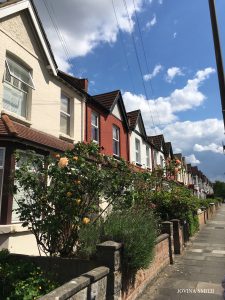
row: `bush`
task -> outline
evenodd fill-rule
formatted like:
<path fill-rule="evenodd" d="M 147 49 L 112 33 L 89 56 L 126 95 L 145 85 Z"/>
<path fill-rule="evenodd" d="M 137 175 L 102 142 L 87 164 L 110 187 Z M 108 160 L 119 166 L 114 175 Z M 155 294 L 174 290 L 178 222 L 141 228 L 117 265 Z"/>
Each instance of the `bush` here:
<path fill-rule="evenodd" d="M 193 236 L 199 229 L 199 222 L 198 217 L 197 215 L 190 212 L 187 216 L 187 221 L 189 225 L 189 232 L 190 236 Z"/>
<path fill-rule="evenodd" d="M 112 213 L 106 221 L 103 226 L 103 232 L 102 241 L 111 240 L 123 243 L 124 247 L 124 264 L 129 268 L 134 269 L 147 268 L 153 257 L 153 250 L 155 245 L 156 233 L 156 223 L 154 218 L 152 212 L 145 210 L 138 210 L 140 211 L 134 210 L 116 211 L 112 212 Z"/>
<path fill-rule="evenodd" d="M 47 279 L 45 275 L 40 268 L 29 262 L 15 260 L 15 258 L 10 256 L 8 250 L 2 250 L 0 253 L 0 300 L 30 300 L 37 299 L 42 296 L 48 293 L 57 287 L 57 283 Z"/>

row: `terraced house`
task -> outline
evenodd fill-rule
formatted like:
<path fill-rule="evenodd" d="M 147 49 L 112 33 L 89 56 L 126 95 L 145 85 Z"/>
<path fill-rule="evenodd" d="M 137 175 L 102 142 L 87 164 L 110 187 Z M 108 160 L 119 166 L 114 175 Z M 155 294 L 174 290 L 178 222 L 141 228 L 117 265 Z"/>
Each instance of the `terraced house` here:
<path fill-rule="evenodd" d="M 17 223 L 18 219 L 13 210 L 16 206 L 15 200 L 9 192 L 9 179 L 15 168 L 20 167 L 15 164 L 14 154 L 15 150 L 23 151 L 29 149 L 35 150 L 40 155 L 44 155 L 54 151 L 63 151 L 72 147 L 73 143 L 84 139 L 85 121 L 84 123 L 86 94 L 85 87 L 86 81 L 74 78 L 72 83 L 63 72 L 59 72 L 53 54 L 34 5 L 31 1 L 23 0 L 21 1 L 10 1 L 0 4 L 0 70 L 1 74 L 0 93 L 0 214 L 0 233 L 0 243 L 12 251 L 21 249 L 23 242 L 15 243 L 15 240 L 22 238 L 20 225 L 10 225 Z M 16 235 L 19 230 L 20 234 Z"/>

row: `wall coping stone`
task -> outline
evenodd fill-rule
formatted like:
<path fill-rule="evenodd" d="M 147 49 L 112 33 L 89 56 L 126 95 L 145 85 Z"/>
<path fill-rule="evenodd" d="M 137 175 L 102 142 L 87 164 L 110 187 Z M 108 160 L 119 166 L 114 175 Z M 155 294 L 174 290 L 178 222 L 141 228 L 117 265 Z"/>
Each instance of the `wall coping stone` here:
<path fill-rule="evenodd" d="M 100 244 L 97 244 L 97 248 L 104 248 L 114 250 L 118 250 L 122 248 L 122 243 L 118 243 L 113 241 L 106 241 Z"/>
<path fill-rule="evenodd" d="M 162 234 L 156 238 L 156 244 L 157 244 L 164 240 L 169 238 L 169 234 L 165 233 L 166 234 Z"/>
<path fill-rule="evenodd" d="M 51 300 L 49 299 L 65 300 L 72 296 L 81 290 L 87 287 L 90 283 L 90 278 L 84 277 L 85 276 L 80 276 L 75 278 L 61 286 L 57 288 L 43 297 L 39 298 L 39 300 Z"/>
<path fill-rule="evenodd" d="M 93 283 L 99 280 L 104 277 L 108 274 L 109 274 L 110 270 L 109 268 L 103 266 L 96 268 L 86 273 L 85 273 L 81 275 L 90 279 L 91 283 Z"/>

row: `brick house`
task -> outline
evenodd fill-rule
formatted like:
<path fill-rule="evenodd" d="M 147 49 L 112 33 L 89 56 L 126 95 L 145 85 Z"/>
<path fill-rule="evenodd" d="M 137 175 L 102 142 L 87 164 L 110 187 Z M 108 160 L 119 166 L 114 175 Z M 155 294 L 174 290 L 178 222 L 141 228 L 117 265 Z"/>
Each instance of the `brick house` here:
<path fill-rule="evenodd" d="M 152 168 L 151 146 L 148 141 L 143 121 L 142 117 L 141 112 L 140 110 L 136 110 L 127 113 L 129 123 L 130 135 L 130 160 L 131 162 L 136 164 L 137 166 L 142 168 L 151 170 Z"/>
<path fill-rule="evenodd" d="M 99 144 L 100 147 L 102 147 L 102 153 L 113 156 L 117 158 L 122 158 L 129 161 L 129 129 L 128 120 L 125 109 L 121 93 L 119 90 L 114 91 L 89 97 L 87 101 L 86 108 L 86 141 L 88 142 L 93 141 Z"/>
<path fill-rule="evenodd" d="M 0 247 L 9 248 L 12 252 L 23 253 L 22 244 L 29 242 L 31 250 L 35 244 L 32 238 L 28 238 L 29 230 L 21 228 L 17 217 L 11 210 L 16 207 L 16 203 L 9 191 L 9 178 L 16 167 L 13 153 L 17 150 L 23 151 L 27 149 L 35 150 L 38 154 L 45 155 L 51 152 L 60 151 L 73 147 L 73 143 L 84 139 L 85 123 L 85 100 L 87 96 L 87 81 L 78 79 L 59 71 L 42 25 L 32 1 L 24 0 L 22 1 L 8 1 L 0 4 L 0 75 L 2 79 L 0 85 L 0 225 Z"/>

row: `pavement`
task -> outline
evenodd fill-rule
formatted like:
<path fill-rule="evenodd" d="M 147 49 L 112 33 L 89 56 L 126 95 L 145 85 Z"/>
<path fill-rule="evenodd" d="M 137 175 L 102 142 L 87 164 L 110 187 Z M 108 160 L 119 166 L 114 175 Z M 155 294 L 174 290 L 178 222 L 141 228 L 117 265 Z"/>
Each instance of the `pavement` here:
<path fill-rule="evenodd" d="M 169 266 L 160 274 L 156 280 L 149 285 L 138 299 L 141 300 L 184 300 L 189 299 L 194 300 L 198 300 L 202 299 L 207 300 L 223 300 L 223 292 L 222 281 L 225 280 L 225 203 L 219 209 L 211 220 L 207 221 L 207 223 L 188 246 L 183 255 L 175 256 L 175 263 Z"/>

